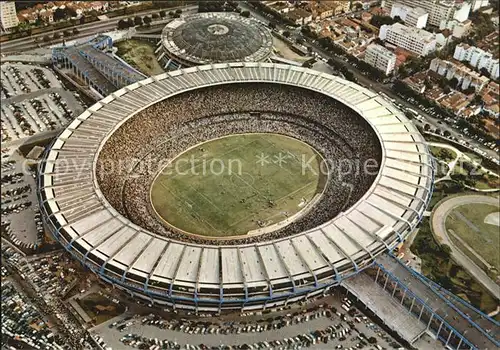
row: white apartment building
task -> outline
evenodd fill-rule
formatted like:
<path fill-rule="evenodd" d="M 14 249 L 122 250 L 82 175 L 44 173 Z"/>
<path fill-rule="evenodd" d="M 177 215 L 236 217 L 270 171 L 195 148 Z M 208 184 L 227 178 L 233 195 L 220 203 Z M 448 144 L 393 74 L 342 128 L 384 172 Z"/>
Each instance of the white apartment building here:
<path fill-rule="evenodd" d="M 17 26 L 19 22 L 16 11 L 15 2 L 13 1 L 2 1 L 0 4 L 0 24 L 3 31 L 8 31 Z"/>
<path fill-rule="evenodd" d="M 466 2 L 456 5 L 454 0 L 422 0 L 418 1 L 412 0 L 382 0 L 382 8 L 386 11 L 390 13 L 394 4 L 398 3 L 410 7 L 415 7 L 417 6 L 425 10 L 428 14 L 427 24 L 438 28 L 442 20 L 451 21 L 449 20 L 456 19 L 460 21 L 465 21 L 468 17 L 471 5 Z"/>
<path fill-rule="evenodd" d="M 475 67 L 479 70 L 485 68 L 490 74 L 492 79 L 497 79 L 500 75 L 500 67 L 498 58 L 495 59 L 492 54 L 483 50 L 479 48 L 462 43 L 456 46 L 455 51 L 453 56 L 456 60 L 469 62 L 471 66 Z"/>
<path fill-rule="evenodd" d="M 461 64 L 458 65 L 452 62 L 435 58 L 431 61 L 430 68 L 431 70 L 446 78 L 448 80 L 455 78 L 457 79 L 462 89 L 466 89 L 471 86 L 475 88 L 476 92 L 480 91 L 489 83 L 490 79 L 475 72 Z"/>
<path fill-rule="evenodd" d="M 456 20 L 452 20 L 447 22 L 446 21 L 442 21 L 439 28 L 441 30 L 448 29 L 452 31 L 452 33 L 453 37 L 457 38 L 461 38 L 466 35 L 471 31 L 472 27 L 472 22 L 471 20 L 467 20 L 463 22 L 459 22 Z"/>
<path fill-rule="evenodd" d="M 421 56 L 425 56 L 436 50 L 436 38 L 434 34 L 424 30 L 400 24 L 399 22 L 392 25 L 384 25 L 380 28 L 379 37 L 381 40 L 385 40 L 397 46 Z"/>
<path fill-rule="evenodd" d="M 387 75 L 391 74 L 394 70 L 396 62 L 396 56 L 394 53 L 382 46 L 377 44 L 370 44 L 367 48 L 365 54 L 364 59 L 367 63 L 376 68 L 382 71 Z"/>
<path fill-rule="evenodd" d="M 423 9 L 419 7 L 416 7 L 411 10 L 407 15 L 405 20 L 405 24 L 409 26 L 419 28 L 421 29 L 425 27 L 427 23 L 428 17 L 428 13 Z"/>
<path fill-rule="evenodd" d="M 425 10 L 419 7 L 414 8 L 404 5 L 400 3 L 395 3 L 391 9 L 390 17 L 393 18 L 397 16 L 401 18 L 405 23 L 405 25 L 418 28 L 423 28 L 427 25 L 428 14 Z"/>
<path fill-rule="evenodd" d="M 476 11 L 482 7 L 485 7 L 489 5 L 489 0 L 472 0 L 471 3 L 471 11 Z"/>

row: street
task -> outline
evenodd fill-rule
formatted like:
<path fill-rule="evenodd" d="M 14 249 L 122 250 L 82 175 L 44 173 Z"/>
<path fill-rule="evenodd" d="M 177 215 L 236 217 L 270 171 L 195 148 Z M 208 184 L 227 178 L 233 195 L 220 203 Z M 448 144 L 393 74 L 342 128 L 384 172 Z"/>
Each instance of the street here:
<path fill-rule="evenodd" d="M 144 16 L 159 12 L 159 9 L 152 9 L 145 11 L 116 17 L 105 20 L 74 26 L 79 29 L 79 34 L 70 37 L 69 40 L 72 40 L 117 29 L 117 22 L 122 19 L 133 18 L 136 16 Z M 43 33 L 32 35 L 33 36 L 18 39 L 10 40 L 0 44 L 0 50 L 4 56 L 7 52 L 23 52 L 35 48 L 53 45 L 56 41 L 52 41 L 47 43 L 42 41 L 42 38 L 46 35 L 52 35 L 55 33 L 63 33 L 65 30 L 75 28 L 73 27 L 67 27 L 69 28 L 57 29 Z M 190 6 L 186 7 L 181 7 L 169 8 L 167 12 L 176 9 L 182 9 L 184 13 L 195 13 L 197 9 L 197 6 Z M 36 44 L 35 39 L 41 40 Z M 62 38 L 56 42 L 62 42 Z"/>

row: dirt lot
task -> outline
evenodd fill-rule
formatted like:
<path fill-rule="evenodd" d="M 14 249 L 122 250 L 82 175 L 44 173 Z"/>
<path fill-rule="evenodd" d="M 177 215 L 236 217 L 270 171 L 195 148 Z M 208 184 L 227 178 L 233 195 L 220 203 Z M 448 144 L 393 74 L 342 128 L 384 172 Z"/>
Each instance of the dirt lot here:
<path fill-rule="evenodd" d="M 131 39 L 114 44 L 118 48 L 117 55 L 138 70 L 148 76 L 157 75 L 163 73 L 164 71 L 159 64 L 154 53 L 154 47 L 148 42 Z"/>

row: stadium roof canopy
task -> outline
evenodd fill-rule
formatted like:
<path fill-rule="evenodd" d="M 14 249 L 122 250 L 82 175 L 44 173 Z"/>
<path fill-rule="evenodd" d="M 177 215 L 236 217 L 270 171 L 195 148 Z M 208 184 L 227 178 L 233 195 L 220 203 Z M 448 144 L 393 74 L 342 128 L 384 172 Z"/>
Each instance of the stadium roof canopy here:
<path fill-rule="evenodd" d="M 268 287 L 277 283 L 293 283 L 294 289 L 307 279 L 319 280 L 330 271 L 340 278 L 345 273 L 355 271 L 381 253 L 394 247 L 412 231 L 420 220 L 431 196 L 433 179 L 432 159 L 423 138 L 412 123 L 391 103 L 377 94 L 351 82 L 317 71 L 283 64 L 261 63 L 222 63 L 178 70 L 140 81 L 113 93 L 91 107 L 78 117 L 59 135 L 45 155 L 45 162 L 40 166 L 39 199 L 49 227 L 64 238 L 63 244 L 70 250 L 77 243 L 84 251 L 98 257 L 108 267 L 153 281 L 176 284 L 188 288 L 210 288 L 228 285 L 232 288 L 253 286 Z M 351 108 L 368 121 L 380 139 L 382 151 L 382 163 L 377 177 L 369 190 L 357 203 L 330 221 L 308 231 L 283 238 L 237 246 L 222 246 L 187 243 L 159 236 L 136 225 L 113 209 L 101 192 L 96 177 L 96 164 L 99 151 L 109 136 L 131 117 L 148 106 L 179 93 L 210 85 L 251 82 L 257 81 L 284 84 L 317 91 L 337 100 Z"/>
<path fill-rule="evenodd" d="M 177 57 L 194 65 L 228 62 L 238 62 L 242 61 L 251 62 L 263 61 L 271 54 L 272 46 L 272 37 L 269 31 L 256 20 L 229 13 L 216 13 L 200 13 L 172 20 L 164 28 L 162 34 L 162 44 L 171 56 Z"/>

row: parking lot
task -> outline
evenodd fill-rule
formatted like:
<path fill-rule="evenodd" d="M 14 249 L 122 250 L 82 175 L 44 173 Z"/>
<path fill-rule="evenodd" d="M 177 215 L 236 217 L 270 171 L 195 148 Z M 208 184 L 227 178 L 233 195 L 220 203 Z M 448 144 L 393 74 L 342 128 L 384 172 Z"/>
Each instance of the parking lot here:
<path fill-rule="evenodd" d="M 1 92 L 1 129 L 3 142 L 13 141 L 31 136 L 37 133 L 50 130 L 55 130 L 67 124 L 77 115 L 83 111 L 83 107 L 77 95 L 65 89 L 53 71 L 47 68 L 35 65 L 9 63 L 1 65 L 1 77 L 2 81 Z"/>
<path fill-rule="evenodd" d="M 28 249 L 36 249 L 44 239 L 44 231 L 40 212 L 38 207 L 36 195 L 35 162 L 29 162 L 19 153 L 11 148 L 2 148 L 1 168 L 2 172 L 1 181 L 1 208 L 0 212 L 2 217 L 0 230 L 3 237 L 7 238 L 11 242 L 17 246 Z"/>
<path fill-rule="evenodd" d="M 11 343 L 15 338 L 21 343 L 15 348 L 20 349 L 34 349 L 25 344 L 38 344 L 37 349 L 85 349 L 92 350 L 97 349 L 97 345 L 77 320 L 66 305 L 60 299 L 74 286 L 73 291 L 79 282 L 85 283 L 86 279 L 74 260 L 65 252 L 53 252 L 35 256 L 25 257 L 12 247 L 7 244 L 2 244 L 1 251 L 3 269 L 2 270 L 2 295 L 5 282 L 7 281 L 13 284 L 18 292 L 19 298 L 23 300 L 25 310 L 29 308 L 36 309 L 39 315 L 37 318 L 39 322 L 24 323 L 23 318 L 25 314 L 23 307 L 14 307 L 13 312 L 8 315 L 10 319 L 14 320 L 8 333 L 4 331 L 4 321 L 7 319 L 2 311 L 2 331 L 3 338 Z M 51 331 L 53 338 L 45 330 L 42 321 Z M 54 347 L 55 341 L 63 347 Z M 2 310 L 4 305 L 4 298 L 2 298 Z"/>
<path fill-rule="evenodd" d="M 3 244 L 2 249 L 2 282 L 1 286 L 2 292 L 2 340 L 18 349 L 27 348 L 62 349 L 62 347 L 57 347 L 55 344 L 64 345 L 65 341 L 54 327 L 50 320 L 42 314 L 36 305 L 24 292 L 23 288 L 12 276 L 7 268 L 12 269 L 16 269 L 23 266 L 24 262 L 24 258 L 12 248 Z"/>
<path fill-rule="evenodd" d="M 2 148 L 1 169 L 2 173 L 1 180 L 1 216 L 2 216 L 0 229 L 1 235 L 17 246 L 28 249 L 34 249 L 42 242 L 44 233 L 41 217 L 38 207 L 36 197 L 36 188 L 34 168 L 27 167 L 25 160 L 21 155 L 8 148 Z"/>
<path fill-rule="evenodd" d="M 325 298 L 305 307 L 298 306 L 282 312 L 249 316 L 241 318 L 227 317 L 213 317 L 189 319 L 177 317 L 169 319 L 161 318 L 157 313 L 148 315 L 134 315 L 129 312 L 93 328 L 91 332 L 104 347 L 108 346 L 114 349 L 134 348 L 143 349 L 208 349 L 232 347 L 238 349 L 296 349 L 306 347 L 317 349 L 378 349 L 377 345 L 385 349 L 401 349 L 401 345 L 371 320 L 364 315 L 344 296 L 336 294 Z"/>

